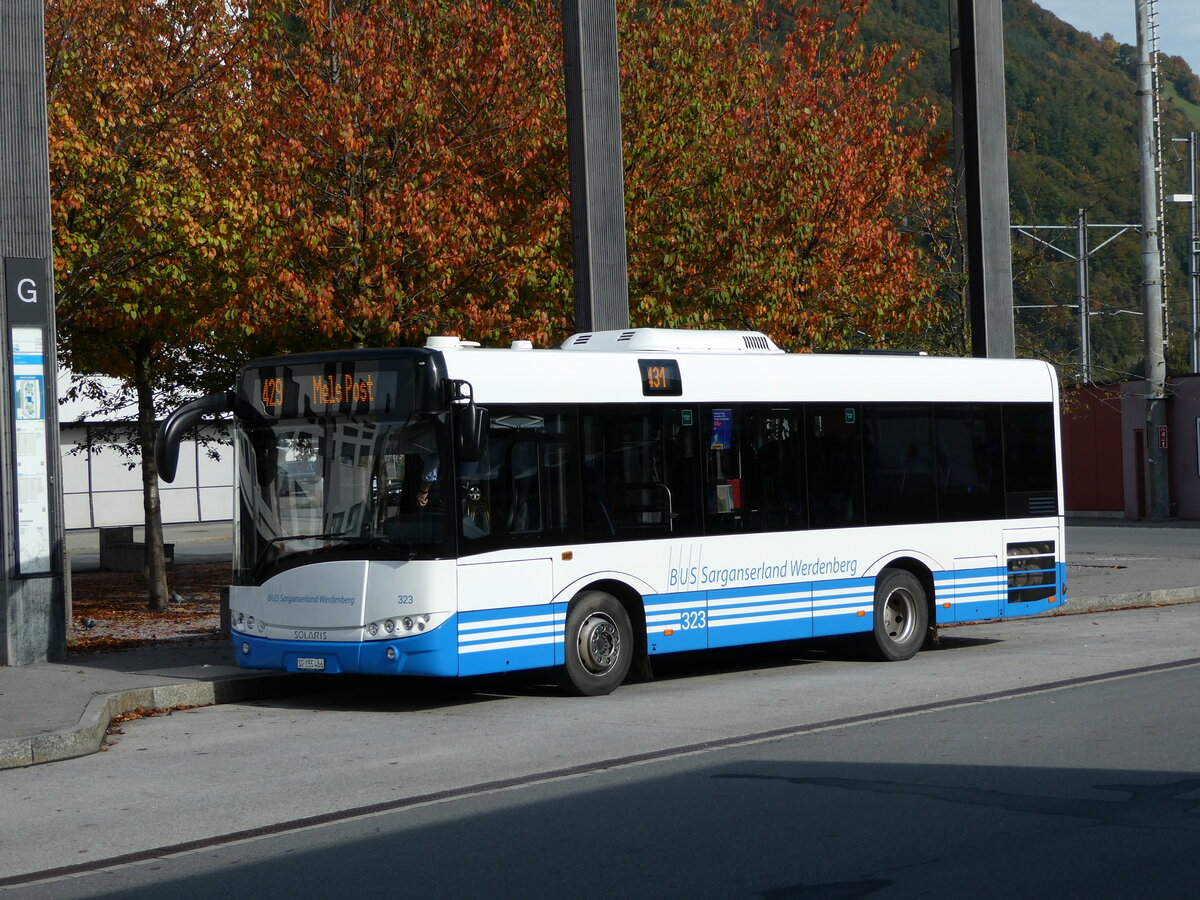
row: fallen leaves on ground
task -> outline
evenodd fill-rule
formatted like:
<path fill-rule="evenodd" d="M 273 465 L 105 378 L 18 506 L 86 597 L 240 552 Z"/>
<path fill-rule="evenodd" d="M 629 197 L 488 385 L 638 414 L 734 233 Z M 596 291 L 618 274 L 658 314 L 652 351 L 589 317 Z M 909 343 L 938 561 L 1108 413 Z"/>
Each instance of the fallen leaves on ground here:
<path fill-rule="evenodd" d="M 172 601 L 165 611 L 149 611 L 146 581 L 139 572 L 96 571 L 73 574 L 71 580 L 72 618 L 67 650 L 72 653 L 90 653 L 156 645 L 165 642 L 179 643 L 223 639 L 229 634 L 220 630 L 220 589 L 231 582 L 230 564 L 218 562 L 171 566 L 168 572 L 170 591 L 180 599 Z"/>
<path fill-rule="evenodd" d="M 129 721 L 173 714 L 173 713 L 197 708 L 211 704 L 192 705 L 183 704 L 170 707 L 152 707 L 140 706 L 128 711 L 113 716 L 110 721 L 110 734 L 119 725 Z"/>

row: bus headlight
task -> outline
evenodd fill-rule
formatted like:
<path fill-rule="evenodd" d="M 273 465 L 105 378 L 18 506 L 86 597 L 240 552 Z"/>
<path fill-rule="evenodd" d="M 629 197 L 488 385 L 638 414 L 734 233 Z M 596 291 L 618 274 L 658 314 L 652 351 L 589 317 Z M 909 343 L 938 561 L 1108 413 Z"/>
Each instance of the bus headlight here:
<path fill-rule="evenodd" d="M 444 623 L 449 617 L 448 613 L 441 612 L 433 614 L 422 613 L 377 620 L 364 625 L 361 632 L 363 639 L 372 639 L 403 638 L 417 635 L 428 630 L 432 630 Z"/>

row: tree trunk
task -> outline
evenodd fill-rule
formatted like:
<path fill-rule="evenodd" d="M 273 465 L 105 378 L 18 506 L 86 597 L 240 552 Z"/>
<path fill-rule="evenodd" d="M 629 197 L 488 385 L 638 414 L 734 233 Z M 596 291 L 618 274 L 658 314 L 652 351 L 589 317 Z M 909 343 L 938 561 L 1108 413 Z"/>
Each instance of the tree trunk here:
<path fill-rule="evenodd" d="M 154 455 L 157 426 L 153 398 L 153 389 L 149 359 L 143 356 L 135 360 L 135 384 L 138 400 L 138 431 L 141 454 L 145 532 L 145 561 L 143 569 L 148 585 L 148 608 L 153 611 L 162 611 L 168 608 L 169 597 L 166 573 L 161 510 L 157 467 Z"/>

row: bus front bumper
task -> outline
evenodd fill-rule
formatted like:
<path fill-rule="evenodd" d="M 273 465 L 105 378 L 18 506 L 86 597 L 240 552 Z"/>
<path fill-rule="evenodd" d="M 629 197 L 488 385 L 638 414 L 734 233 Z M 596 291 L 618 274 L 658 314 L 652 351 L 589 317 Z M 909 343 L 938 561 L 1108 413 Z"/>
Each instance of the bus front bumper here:
<path fill-rule="evenodd" d="M 235 632 L 232 641 L 237 664 L 244 668 L 320 674 L 345 674 L 412 675 L 455 677 L 459 674 L 455 628 L 444 626 L 428 633 L 400 639 L 354 643 L 269 639 Z"/>

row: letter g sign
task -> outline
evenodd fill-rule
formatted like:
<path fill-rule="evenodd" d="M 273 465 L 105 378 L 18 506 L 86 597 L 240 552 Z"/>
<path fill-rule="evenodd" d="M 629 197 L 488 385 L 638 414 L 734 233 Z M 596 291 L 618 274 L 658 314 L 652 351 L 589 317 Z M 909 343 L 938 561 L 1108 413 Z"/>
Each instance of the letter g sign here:
<path fill-rule="evenodd" d="M 13 325 L 42 325 L 48 323 L 51 292 L 49 260 L 34 258 L 19 258 L 5 257 L 4 262 L 4 285 L 9 322 Z"/>

